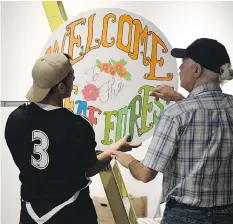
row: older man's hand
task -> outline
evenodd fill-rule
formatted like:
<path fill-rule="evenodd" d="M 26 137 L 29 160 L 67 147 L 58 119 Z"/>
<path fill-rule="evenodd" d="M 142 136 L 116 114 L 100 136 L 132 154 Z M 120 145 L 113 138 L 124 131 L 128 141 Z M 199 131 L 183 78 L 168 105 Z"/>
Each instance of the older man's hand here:
<path fill-rule="evenodd" d="M 134 161 L 137 161 L 138 162 L 134 157 L 129 154 L 128 154 L 122 152 L 118 152 L 116 151 L 111 153 L 111 157 L 117 160 L 120 164 L 126 168 L 129 168 L 129 164 Z"/>
<path fill-rule="evenodd" d="M 178 101 L 184 99 L 184 97 L 176 91 L 174 90 L 172 86 L 165 85 L 161 85 L 161 86 L 156 87 L 153 89 L 151 94 L 149 95 L 156 97 L 157 101 L 160 98 L 166 101 Z"/>

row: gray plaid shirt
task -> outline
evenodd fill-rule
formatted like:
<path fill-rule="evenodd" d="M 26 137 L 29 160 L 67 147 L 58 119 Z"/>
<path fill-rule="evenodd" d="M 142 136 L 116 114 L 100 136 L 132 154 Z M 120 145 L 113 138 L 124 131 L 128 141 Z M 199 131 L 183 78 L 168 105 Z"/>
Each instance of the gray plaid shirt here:
<path fill-rule="evenodd" d="M 162 202 L 166 201 L 171 197 L 182 203 L 200 207 L 206 207 L 219 206 L 233 203 L 233 96 L 222 93 L 221 88 L 216 84 L 205 84 L 194 89 L 187 98 L 170 106 L 167 110 L 162 113 L 157 122 L 152 140 L 142 164 L 152 169 L 163 173 L 163 197 Z"/>

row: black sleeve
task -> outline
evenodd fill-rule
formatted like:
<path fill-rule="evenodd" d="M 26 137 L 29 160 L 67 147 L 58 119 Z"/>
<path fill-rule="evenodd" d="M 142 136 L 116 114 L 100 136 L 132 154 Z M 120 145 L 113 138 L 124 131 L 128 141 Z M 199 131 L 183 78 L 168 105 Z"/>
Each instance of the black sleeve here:
<path fill-rule="evenodd" d="M 21 125 L 17 116 L 11 114 L 8 118 L 7 121 L 5 128 L 5 139 L 8 147 L 10 151 L 12 156 L 15 163 L 21 171 L 24 169 L 24 165 L 27 160 L 28 160 L 27 155 L 25 151 L 25 144 L 24 142 L 26 137 L 25 135 L 25 131 L 23 130 L 24 126 L 25 125 Z"/>
<path fill-rule="evenodd" d="M 84 150 L 83 157 L 84 157 L 82 162 L 84 163 L 86 168 L 88 169 L 94 166 L 96 162 L 97 158 L 97 156 L 95 150 L 96 144 L 97 146 L 95 139 L 95 134 L 93 129 L 91 125 L 86 119 L 81 116 L 80 116 L 75 128 L 77 129 L 76 134 L 76 139 L 79 139 L 79 143 L 78 143 L 81 147 L 80 150 Z"/>

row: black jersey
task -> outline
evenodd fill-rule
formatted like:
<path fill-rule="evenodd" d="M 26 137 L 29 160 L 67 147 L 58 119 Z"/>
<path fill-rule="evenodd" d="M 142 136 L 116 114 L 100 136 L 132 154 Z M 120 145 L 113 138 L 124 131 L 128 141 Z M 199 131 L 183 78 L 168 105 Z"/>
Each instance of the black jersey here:
<path fill-rule="evenodd" d="M 19 107 L 11 113 L 7 121 L 5 129 L 5 138 L 13 158 L 20 171 L 19 177 L 21 182 L 21 196 L 23 200 L 31 202 L 50 201 L 62 201 L 66 200 L 70 197 L 78 190 L 85 186 L 87 182 L 85 175 L 89 168 L 93 167 L 97 159 L 95 152 L 96 143 L 93 128 L 87 120 L 81 116 L 74 114 L 66 108 L 61 108 L 47 111 L 32 103 L 28 105 L 23 105 Z"/>

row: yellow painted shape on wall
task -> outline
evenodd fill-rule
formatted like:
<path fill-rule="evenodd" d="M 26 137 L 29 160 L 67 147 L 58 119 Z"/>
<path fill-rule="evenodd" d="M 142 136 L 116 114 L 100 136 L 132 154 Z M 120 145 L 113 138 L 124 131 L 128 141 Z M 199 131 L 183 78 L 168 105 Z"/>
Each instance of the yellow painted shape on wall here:
<path fill-rule="evenodd" d="M 42 5 L 43 5 L 46 16 L 52 32 L 58 28 L 62 23 L 68 20 L 63 4 L 61 1 L 42 1 Z"/>

